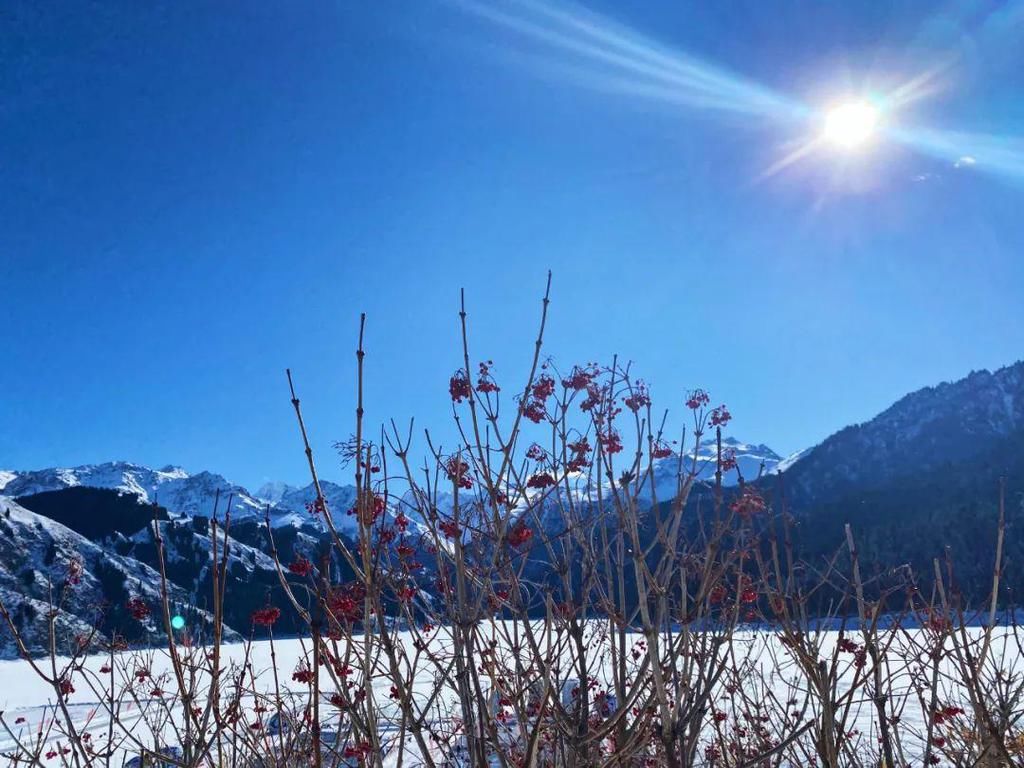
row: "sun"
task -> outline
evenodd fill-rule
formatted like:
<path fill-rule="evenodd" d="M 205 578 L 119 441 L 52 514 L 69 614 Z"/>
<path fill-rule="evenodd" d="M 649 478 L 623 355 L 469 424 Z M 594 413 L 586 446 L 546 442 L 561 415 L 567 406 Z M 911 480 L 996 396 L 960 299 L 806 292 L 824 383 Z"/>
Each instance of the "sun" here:
<path fill-rule="evenodd" d="M 853 149 L 866 143 L 875 133 L 879 120 L 879 113 L 876 107 L 865 101 L 854 101 L 841 104 L 826 112 L 823 137 L 829 142 L 844 149 Z"/>

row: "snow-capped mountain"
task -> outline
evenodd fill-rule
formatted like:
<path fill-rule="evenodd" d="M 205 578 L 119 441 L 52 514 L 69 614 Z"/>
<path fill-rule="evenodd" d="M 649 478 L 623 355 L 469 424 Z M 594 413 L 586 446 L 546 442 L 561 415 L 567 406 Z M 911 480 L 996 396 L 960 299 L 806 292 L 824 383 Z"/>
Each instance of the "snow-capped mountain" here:
<path fill-rule="evenodd" d="M 222 518 L 230 498 L 232 520 L 263 520 L 268 510 L 273 527 L 317 524 L 306 507 L 317 498 L 312 483 L 299 487 L 280 482 L 264 484 L 255 494 L 213 472 L 190 473 L 181 467 L 171 466 L 155 469 L 124 460 L 65 468 L 51 468 L 26 472 L 0 471 L 0 493 L 13 498 L 73 487 L 106 488 L 134 496 L 144 503 L 158 503 L 174 517 L 212 516 L 216 504 Z M 723 441 L 723 450 L 732 453 L 744 478 L 754 479 L 762 472 L 770 474 L 783 459 L 764 444 L 749 444 L 727 436 Z M 337 529 L 344 533 L 355 533 L 357 526 L 355 519 L 347 513 L 356 501 L 356 487 L 322 480 L 321 487 Z M 654 477 L 659 501 L 670 498 L 675 490 L 678 455 L 654 461 Z M 701 446 L 698 456 L 699 477 L 705 480 L 713 479 L 715 468 L 715 444 L 709 441 Z M 450 494 L 443 491 L 438 494 L 438 507 L 442 512 L 451 502 Z M 736 484 L 737 477 L 733 470 L 722 476 L 726 485 Z M 649 485 L 641 493 L 641 498 L 650 498 Z M 689 453 L 684 459 L 688 470 L 693 458 Z"/>
<path fill-rule="evenodd" d="M 264 484 L 256 494 L 265 505 L 270 504 L 273 511 L 275 526 L 290 524 L 299 525 L 311 519 L 307 506 L 316 500 L 316 489 L 312 483 L 302 487 L 298 487 L 279 482 Z M 355 505 L 357 493 L 354 485 L 342 485 L 326 480 L 320 480 L 320 487 L 337 529 L 344 532 L 355 532 L 357 528 L 354 518 L 347 513 Z"/>
<path fill-rule="evenodd" d="M 256 497 L 268 503 L 276 504 L 283 498 L 285 494 L 296 488 L 282 481 L 265 482 L 256 492 Z"/>
<path fill-rule="evenodd" d="M 676 454 L 653 461 L 653 476 L 658 500 L 668 500 L 674 496 L 680 468 L 685 473 L 692 469 L 696 457 L 698 480 L 713 481 L 716 470 L 717 446 L 714 440 L 704 440 L 701 444 L 695 458 L 692 451 L 684 451 L 680 466 L 680 456 Z M 722 442 L 723 456 L 730 456 L 736 461 L 736 469 L 725 472 L 722 477 L 723 485 L 732 486 L 739 482 L 737 471 L 747 481 L 756 480 L 759 476 L 773 473 L 783 458 L 765 444 L 747 444 L 733 437 L 723 437 Z M 650 496 L 650 490 L 645 490 L 641 492 L 645 498 Z M 649 489 L 650 483 L 649 479 L 645 487 Z"/>
<path fill-rule="evenodd" d="M 0 477 L 0 492 L 7 496 L 16 497 L 77 486 L 111 489 L 136 496 L 143 503 L 159 503 L 174 514 L 192 516 L 211 516 L 219 493 L 221 515 L 225 509 L 229 496 L 232 500 L 232 515 L 237 518 L 253 516 L 263 516 L 266 505 L 240 486 L 230 483 L 220 475 L 209 472 L 191 474 L 180 467 L 171 466 L 155 469 L 124 461 L 101 463 L 65 468 L 51 468 L 34 471 L 4 473 L 5 480 Z"/>
<path fill-rule="evenodd" d="M 312 484 L 299 488 L 280 483 L 264 485 L 259 494 L 252 494 L 246 488 L 228 481 L 221 475 L 206 471 L 191 474 L 180 467 L 171 466 L 155 469 L 124 461 L 118 461 L 65 468 L 51 468 L 27 472 L 0 471 L 0 493 L 13 498 L 72 487 L 106 488 L 135 496 L 144 503 L 158 503 L 175 516 L 193 517 L 200 516 L 211 517 L 217 505 L 219 516 L 223 517 L 230 498 L 232 520 L 254 519 L 262 520 L 269 510 L 272 525 L 276 526 L 299 525 L 314 522 L 305 506 L 316 498 Z M 347 512 L 355 498 L 355 488 L 322 480 L 321 486 L 338 529 L 342 531 L 354 530 L 355 524 Z"/>
<path fill-rule="evenodd" d="M 717 464 L 717 445 L 714 440 L 706 440 L 701 443 L 695 457 L 692 449 L 682 451 L 682 457 L 677 453 L 653 461 L 651 476 L 646 476 L 646 465 L 642 468 L 641 481 L 638 496 L 640 500 L 656 499 L 659 503 L 672 500 L 676 496 L 680 478 L 695 470 L 698 481 L 710 482 L 714 480 Z M 763 444 L 747 444 L 733 437 L 722 437 L 723 458 L 731 457 L 735 460 L 736 468 L 723 472 L 722 479 L 723 486 L 736 486 L 741 475 L 745 481 L 751 481 L 774 472 L 783 459 L 775 451 Z"/>
<path fill-rule="evenodd" d="M 193 616 L 197 625 L 209 619 L 204 611 L 212 585 L 209 519 L 216 508 L 222 520 L 230 502 L 232 519 L 226 573 L 233 595 L 224 623 L 235 630 L 245 631 L 250 614 L 279 586 L 276 564 L 268 555 L 269 541 L 263 521 L 268 512 L 282 562 L 316 552 L 324 542 L 317 517 L 307 509 L 317 496 L 313 485 L 264 484 L 255 494 L 213 472 L 191 473 L 176 465 L 155 469 L 129 462 L 120 461 L 63 468 L 0 472 L 0 594 L 6 605 L 14 606 L 22 626 L 30 628 L 45 608 L 43 586 L 49 579 L 59 580 L 73 561 L 81 561 L 83 572 L 70 610 L 62 612 L 61 634 L 67 638 L 87 630 L 103 605 L 122 623 L 128 595 L 140 595 L 156 607 L 160 580 L 154 567 L 160 563 L 153 527 L 159 525 L 172 602 Z M 339 532 L 353 534 L 357 520 L 347 512 L 356 502 L 356 488 L 324 480 L 320 486 Z M 768 448 L 727 438 L 723 447 L 734 454 L 744 476 L 755 477 L 763 467 L 769 472 L 781 458 Z M 655 462 L 659 499 L 667 498 L 679 462 L 672 458 Z M 699 458 L 701 478 L 713 476 L 714 448 L 703 445 Z M 443 515 L 454 500 L 449 491 L 439 490 L 436 504 Z M 406 498 L 406 511 L 414 528 L 418 518 Z M 159 626 L 135 627 L 139 633 L 159 633 Z M 46 639 L 29 631 L 30 642 L 36 647 Z M 0 641 L 0 657 L 15 650 Z"/>
<path fill-rule="evenodd" d="M 791 454 L 782 460 L 774 467 L 774 471 L 778 473 L 782 473 L 787 471 L 799 461 L 813 450 L 813 446 L 798 451 Z"/>
<path fill-rule="evenodd" d="M 643 467 L 640 479 L 643 484 L 635 491 L 640 508 L 649 507 L 652 500 L 661 503 L 673 500 L 678 492 L 679 479 L 695 469 L 698 481 L 709 482 L 714 480 L 716 468 L 717 446 L 714 441 L 703 441 L 695 457 L 692 451 L 684 453 L 681 465 L 679 454 L 652 461 L 652 475 L 646 476 L 646 463 Z M 567 493 L 583 508 L 596 499 L 596 476 L 588 477 L 581 474 L 569 479 L 568 489 L 560 482 L 555 488 L 528 492 L 528 500 L 521 500 L 513 513 L 523 514 L 529 511 L 556 526 L 560 525 Z M 748 482 L 772 474 L 784 460 L 767 445 L 745 443 L 733 437 L 724 437 L 722 441 L 723 456 L 733 456 L 740 474 L 734 468 L 722 474 L 723 485 L 732 487 L 738 484 L 740 475 Z M 450 516 L 454 507 L 454 497 L 450 491 L 436 489 L 432 498 L 417 504 L 410 491 L 403 495 L 401 503 L 410 514 L 432 504 L 440 514 Z M 460 498 L 463 506 L 481 503 L 478 488 L 462 492 Z M 790 466 L 798 460 L 801 454 L 797 454 L 789 458 Z M 603 488 L 608 489 L 611 482 L 602 477 Z M 653 492 L 651 487 L 652 476 L 654 487 Z"/>

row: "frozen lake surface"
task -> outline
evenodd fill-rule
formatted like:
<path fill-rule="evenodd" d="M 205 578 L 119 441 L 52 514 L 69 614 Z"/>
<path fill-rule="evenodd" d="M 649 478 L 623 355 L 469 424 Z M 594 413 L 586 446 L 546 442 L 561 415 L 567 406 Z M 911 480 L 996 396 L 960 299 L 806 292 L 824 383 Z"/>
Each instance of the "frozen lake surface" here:
<path fill-rule="evenodd" d="M 122 652 L 115 657 L 114 676 L 128 682 L 141 666 L 165 689 L 164 698 L 136 694 L 119 702 L 117 722 L 112 725 L 108 707 L 100 704 L 103 688 L 88 681 L 110 680 L 103 668 L 110 663 L 110 656 L 95 655 L 84 659 L 84 671 L 77 673 L 68 713 L 78 729 L 91 732 L 97 741 L 111 736 L 121 745 L 115 765 L 120 765 L 134 749 L 124 733 L 159 720 L 161 709 L 173 708 L 175 686 L 170 676 L 172 668 L 167 649 Z M 748 696 L 763 702 L 778 701 L 812 719 L 819 704 L 808 691 L 808 681 L 777 634 L 761 630 L 737 633 L 728 652 L 730 664 L 742 672 L 740 678 Z M 921 755 L 927 723 L 921 698 L 922 672 L 928 662 L 926 629 L 886 632 L 881 639 L 892 641 L 883 661 L 886 672 L 889 710 L 897 723 L 905 756 Z M 309 640 L 287 639 L 281 640 L 231 644 L 222 645 L 223 664 L 250 669 L 251 690 L 267 696 L 265 714 L 250 712 L 258 705 L 252 693 L 243 698 L 251 716 L 266 725 L 275 707 L 273 700 L 301 701 L 310 693 L 308 685 L 292 681 L 292 673 L 310 658 Z M 50 728 L 55 715 L 53 690 L 26 661 L 0 661 L 0 708 L 5 729 L 0 730 L 0 753 L 11 753 L 19 741 L 43 731 L 54 745 L 61 739 Z M 849 721 L 866 746 L 878 747 L 877 713 L 866 687 L 848 699 Z M 1020 671 L 1020 653 L 1011 629 L 997 629 L 991 647 L 991 663 L 1014 676 Z M 374 680 L 383 731 L 399 711 L 389 699 L 390 680 L 383 675 Z M 946 658 L 938 685 L 942 704 L 968 707 L 949 673 L 952 660 Z M 848 689 L 856 673 L 855 657 L 840 650 L 835 656 L 843 664 L 834 695 L 838 700 Z M 834 631 L 823 631 L 813 636 L 820 659 L 831 658 L 841 635 Z M 435 686 L 435 678 L 425 670 L 414 679 L 413 696 L 425 699 Z M 439 720 L 446 708 L 454 714 L 455 694 L 447 690 L 436 705 Z M 714 706 L 727 714 L 736 697 L 728 698 L 723 686 L 722 698 Z M 443 628 L 433 636 L 439 650 L 451 645 Z M 417 765 L 414 747 L 410 744 L 402 765 Z M 320 680 L 327 696 L 333 682 L 323 673 Z M 966 630 L 974 641 L 983 633 L 977 628 Z M 35 661 L 49 674 L 50 660 Z M 173 743 L 173 734 L 165 734 L 166 743 Z M 847 638 L 858 639 L 857 633 L 848 633 Z"/>

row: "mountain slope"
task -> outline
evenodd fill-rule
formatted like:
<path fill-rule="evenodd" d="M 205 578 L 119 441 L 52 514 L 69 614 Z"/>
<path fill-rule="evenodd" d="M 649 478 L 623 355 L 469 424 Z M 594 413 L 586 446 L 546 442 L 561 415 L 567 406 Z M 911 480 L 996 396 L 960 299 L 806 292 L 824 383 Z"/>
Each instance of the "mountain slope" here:
<path fill-rule="evenodd" d="M 57 522 L 98 543 L 115 537 L 126 538 L 147 527 L 155 520 L 168 520 L 169 516 L 166 509 L 155 504 L 146 503 L 132 495 L 106 489 L 81 486 L 74 486 L 63 490 L 46 491 L 18 498 L 18 503 L 27 509 Z"/>
<path fill-rule="evenodd" d="M 1024 434 L 1024 360 L 993 372 L 979 370 L 958 381 L 924 388 L 904 397 L 873 419 L 841 430 L 807 452 L 785 472 L 786 485 L 796 504 L 841 495 L 851 491 L 885 487 L 943 467 L 971 462 L 984 455 L 995 444 Z"/>
<path fill-rule="evenodd" d="M 71 648 L 75 635 L 87 633 L 92 626 L 99 627 L 101 636 L 109 637 L 110 630 L 115 627 L 131 640 L 158 635 L 160 631 L 152 616 L 140 621 L 128 615 L 125 605 L 129 597 L 141 597 L 155 613 L 160 601 L 160 576 L 154 569 L 134 558 L 113 552 L 54 520 L 26 509 L 9 497 L 0 496 L 0 597 L 33 652 L 46 647 L 48 629 L 45 619 L 51 587 L 55 596 L 65 595 L 56 620 L 56 631 L 59 652 Z M 184 611 L 192 604 L 189 593 L 171 583 L 168 590 L 172 605 Z M 0 627 L 0 657 L 9 657 L 16 654 L 13 638 L 5 625 Z M 191 609 L 190 614 L 194 627 L 210 627 L 210 614 L 198 609 Z M 229 630 L 230 637 L 238 636 Z"/>
<path fill-rule="evenodd" d="M 1005 478 L 1007 529 L 1001 600 L 1010 599 L 1024 587 L 1024 538 L 1019 535 L 1024 513 L 1024 361 L 992 372 L 975 372 L 961 380 L 920 390 L 904 397 L 870 421 L 843 429 L 808 451 L 782 474 L 782 487 L 789 512 L 795 516 L 797 546 L 802 556 L 816 562 L 836 551 L 844 540 L 844 525 L 850 523 L 857 538 L 862 564 L 877 573 L 905 564 L 929 584 L 935 557 L 943 562 L 948 555 L 955 568 L 955 590 L 976 603 L 985 598 L 991 585 L 1000 480 Z M 761 484 L 778 502 L 779 480 L 770 478 Z"/>

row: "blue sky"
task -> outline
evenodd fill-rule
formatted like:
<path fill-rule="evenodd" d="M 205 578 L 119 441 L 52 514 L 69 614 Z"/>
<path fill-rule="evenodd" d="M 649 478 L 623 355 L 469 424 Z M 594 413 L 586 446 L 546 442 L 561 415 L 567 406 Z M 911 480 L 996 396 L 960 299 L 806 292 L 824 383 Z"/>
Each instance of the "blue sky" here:
<path fill-rule="evenodd" d="M 343 479 L 330 445 L 352 431 L 355 338 L 359 311 L 368 313 L 367 402 L 369 423 L 410 418 L 450 440 L 447 378 L 460 362 L 456 318 L 459 287 L 466 287 L 475 357 L 494 359 L 498 376 L 516 382 L 529 358 L 546 269 L 555 273 L 546 350 L 563 364 L 619 356 L 634 361 L 660 404 L 679 412 L 684 390 L 702 385 L 731 407 L 736 435 L 789 453 L 876 413 L 909 390 L 1016 361 L 1024 348 L 1024 119 L 1021 3 L 663 3 L 551 6 L 670 68 L 677 60 L 722 91 L 725 108 L 665 93 L 664 81 L 587 57 L 525 5 L 386 0 L 372 3 L 12 3 L 0 28 L 0 195 L 0 467 L 29 468 L 121 459 L 215 470 L 251 486 L 268 479 L 306 480 L 282 371 L 294 368 L 325 476 Z M 763 172 L 817 131 L 816 111 L 844 97 L 885 94 L 926 71 L 937 71 L 919 97 L 886 117 L 918 143 L 885 136 L 853 154 L 826 147 L 768 177 Z M 766 93 L 808 110 L 809 121 L 747 105 Z"/>

